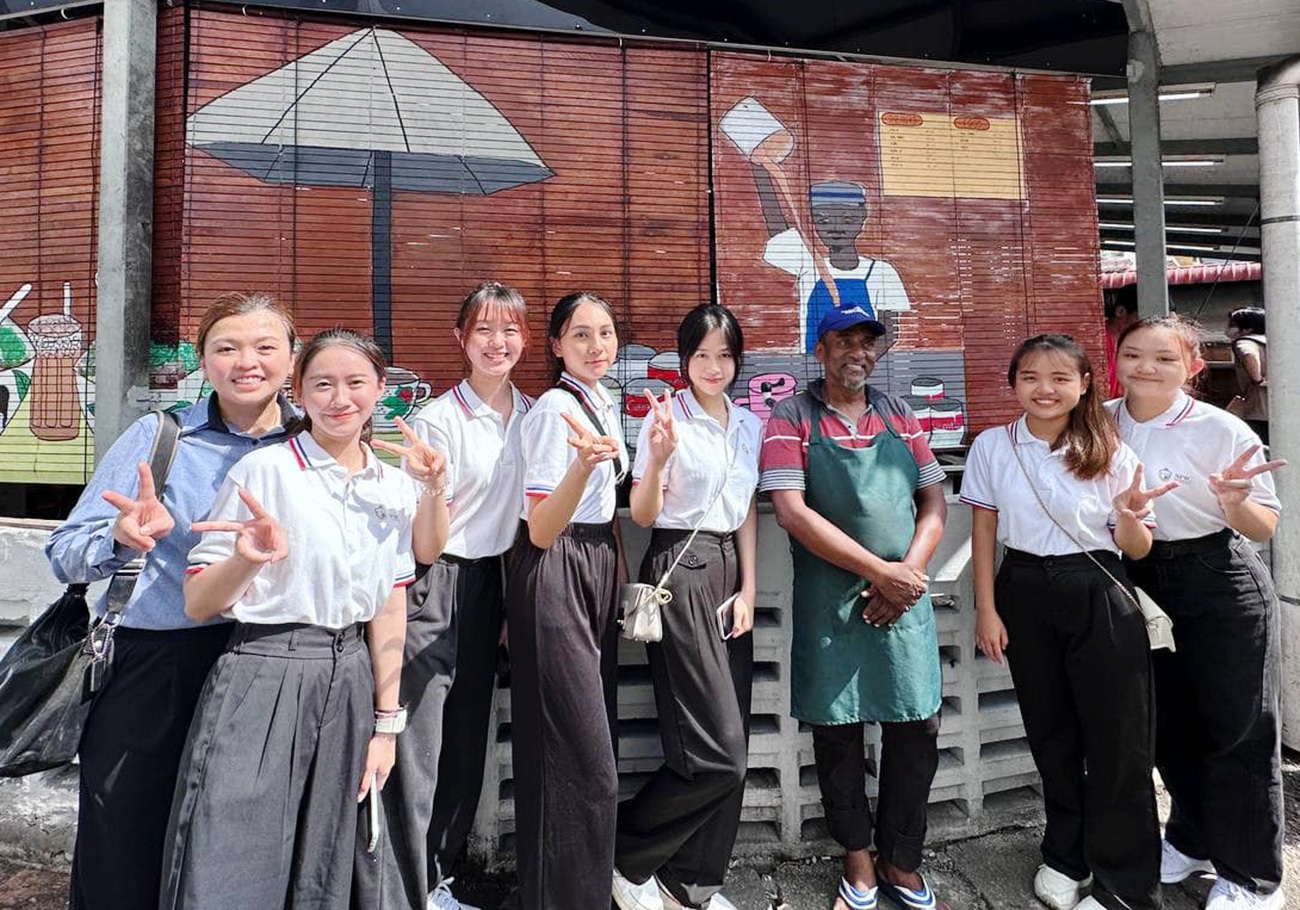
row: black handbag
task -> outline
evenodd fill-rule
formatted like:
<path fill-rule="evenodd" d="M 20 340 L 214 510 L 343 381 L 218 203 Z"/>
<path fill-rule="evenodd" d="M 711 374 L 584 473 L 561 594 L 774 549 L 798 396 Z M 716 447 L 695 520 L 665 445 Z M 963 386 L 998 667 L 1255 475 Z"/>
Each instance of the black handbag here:
<path fill-rule="evenodd" d="M 113 635 L 144 563 L 141 557 L 116 573 L 110 583 L 105 615 L 92 621 L 86 599 L 87 584 L 74 583 L 21 634 L 0 660 L 0 777 L 22 776 L 68 764 L 75 756 L 95 696 L 106 684 L 113 657 Z M 149 460 L 155 488 L 161 493 L 179 438 L 179 420 L 174 414 L 158 412 L 160 423 Z"/>

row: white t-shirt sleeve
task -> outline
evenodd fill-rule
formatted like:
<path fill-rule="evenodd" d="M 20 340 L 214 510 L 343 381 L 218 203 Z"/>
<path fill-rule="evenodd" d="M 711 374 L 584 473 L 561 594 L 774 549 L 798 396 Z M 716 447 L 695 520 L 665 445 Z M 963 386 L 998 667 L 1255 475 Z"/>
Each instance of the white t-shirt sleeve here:
<path fill-rule="evenodd" d="M 1006 434 L 1006 427 L 993 427 L 981 433 L 974 442 L 968 452 L 961 485 L 960 500 L 974 507 L 992 511 L 998 511 L 998 499 L 994 485 L 992 469 L 997 440 L 993 434 Z"/>
<path fill-rule="evenodd" d="M 872 308 L 878 312 L 887 311 L 905 311 L 912 307 L 903 282 L 896 269 L 889 262 L 876 259 L 867 283 Z"/>
<path fill-rule="evenodd" d="M 236 463 L 228 472 L 217 493 L 212 507 L 207 516 L 208 521 L 245 521 L 251 518 L 251 512 L 239 496 L 239 491 L 247 482 L 247 472 L 240 463 Z M 188 572 L 193 572 L 226 559 L 233 555 L 235 550 L 236 533 L 223 531 L 207 531 L 201 535 L 199 542 L 190 550 L 188 557 Z"/>
<path fill-rule="evenodd" d="M 812 252 L 808 249 L 797 229 L 790 228 L 771 237 L 765 246 L 764 261 L 773 266 L 796 276 L 800 276 L 809 273 L 815 269 Z"/>
<path fill-rule="evenodd" d="M 413 528 L 421 492 L 413 479 L 403 474 L 399 479 L 403 485 L 402 499 L 407 505 L 405 513 L 406 519 L 398 537 L 393 583 L 393 587 L 406 587 L 415 581 L 416 566 L 413 550 Z"/>
<path fill-rule="evenodd" d="M 545 393 L 527 416 L 527 422 L 522 428 L 527 444 L 525 449 L 524 494 L 529 499 L 544 498 L 552 493 L 564 477 L 577 452 L 567 443 L 572 431 L 561 415 L 568 412 L 584 423 L 589 423 L 576 404 L 570 409 L 564 399 L 572 397 L 563 390 Z"/>

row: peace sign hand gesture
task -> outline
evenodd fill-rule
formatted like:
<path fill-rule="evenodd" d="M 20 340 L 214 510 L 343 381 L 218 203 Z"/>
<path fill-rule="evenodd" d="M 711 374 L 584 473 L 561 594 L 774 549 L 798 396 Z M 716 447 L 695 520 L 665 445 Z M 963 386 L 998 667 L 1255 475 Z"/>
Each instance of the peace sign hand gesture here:
<path fill-rule="evenodd" d="M 259 565 L 274 563 L 284 559 L 288 554 L 287 533 L 246 488 L 239 488 L 239 497 L 250 510 L 252 517 L 246 521 L 211 520 L 196 522 L 191 525 L 192 530 L 202 533 L 212 531 L 237 533 L 235 553 L 249 563 Z"/>
<path fill-rule="evenodd" d="M 1113 499 L 1113 507 L 1118 516 L 1140 521 L 1151 513 L 1151 501 L 1169 492 L 1179 486 L 1175 480 L 1151 489 L 1143 489 L 1142 484 L 1144 466 L 1140 463 L 1135 467 L 1132 484 Z"/>
<path fill-rule="evenodd" d="M 586 473 L 590 473 L 601 463 L 615 459 L 618 454 L 617 442 L 609 436 L 597 436 L 579 422 L 570 414 L 562 412 L 561 416 L 568 425 L 573 435 L 568 438 L 568 444 L 577 450 L 578 462 Z"/>
<path fill-rule="evenodd" d="M 653 464 L 662 467 L 674 451 L 677 443 L 670 390 L 664 390 L 662 403 L 656 400 L 653 392 L 647 388 L 644 393 L 653 414 L 653 421 L 649 437 L 649 456 Z"/>
<path fill-rule="evenodd" d="M 400 416 L 395 422 L 408 445 L 398 445 L 377 439 L 371 441 L 372 448 L 381 450 L 404 459 L 404 468 L 407 474 L 430 489 L 435 490 L 445 485 L 446 459 L 444 455 L 418 436 L 414 431 Z"/>
<path fill-rule="evenodd" d="M 1228 466 L 1221 471 L 1210 475 L 1209 480 L 1211 490 L 1215 493 L 1221 508 L 1226 510 L 1244 502 L 1248 497 L 1253 485 L 1253 478 L 1259 474 L 1275 470 L 1286 465 L 1286 460 L 1282 459 L 1268 461 L 1250 468 L 1246 467 L 1247 462 L 1261 449 L 1261 445 L 1257 444 L 1250 447 Z"/>
<path fill-rule="evenodd" d="M 147 553 L 174 529 L 174 520 L 157 497 L 149 465 L 141 461 L 137 466 L 139 478 L 139 492 L 134 499 L 112 490 L 102 492 L 102 498 L 120 511 L 113 527 L 113 536 L 116 541 L 129 548 Z"/>

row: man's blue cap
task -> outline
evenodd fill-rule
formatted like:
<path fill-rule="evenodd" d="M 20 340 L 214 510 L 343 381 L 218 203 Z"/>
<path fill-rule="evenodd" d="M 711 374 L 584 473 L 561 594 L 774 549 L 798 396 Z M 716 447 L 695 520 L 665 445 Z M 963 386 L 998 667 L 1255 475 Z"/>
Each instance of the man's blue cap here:
<path fill-rule="evenodd" d="M 878 320 L 872 312 L 860 306 L 854 306 L 850 308 L 833 308 L 826 312 L 819 323 L 817 335 L 819 342 L 828 331 L 842 331 L 860 325 L 866 325 L 869 330 L 878 337 L 886 334 L 886 326 Z"/>

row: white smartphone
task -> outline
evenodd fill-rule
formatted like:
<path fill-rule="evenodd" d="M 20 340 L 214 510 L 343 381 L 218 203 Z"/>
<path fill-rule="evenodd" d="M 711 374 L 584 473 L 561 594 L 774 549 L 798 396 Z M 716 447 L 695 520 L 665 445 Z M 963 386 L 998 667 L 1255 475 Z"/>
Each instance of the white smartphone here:
<path fill-rule="evenodd" d="M 367 845 L 366 849 L 368 853 L 374 853 L 378 846 L 382 830 L 380 815 L 380 793 L 377 774 L 372 774 L 371 785 L 366 797 L 367 807 Z"/>
<path fill-rule="evenodd" d="M 722 639 L 726 640 L 732 637 L 732 632 L 734 625 L 734 604 L 739 595 L 734 594 L 729 597 L 717 608 L 716 613 L 718 632 Z"/>

